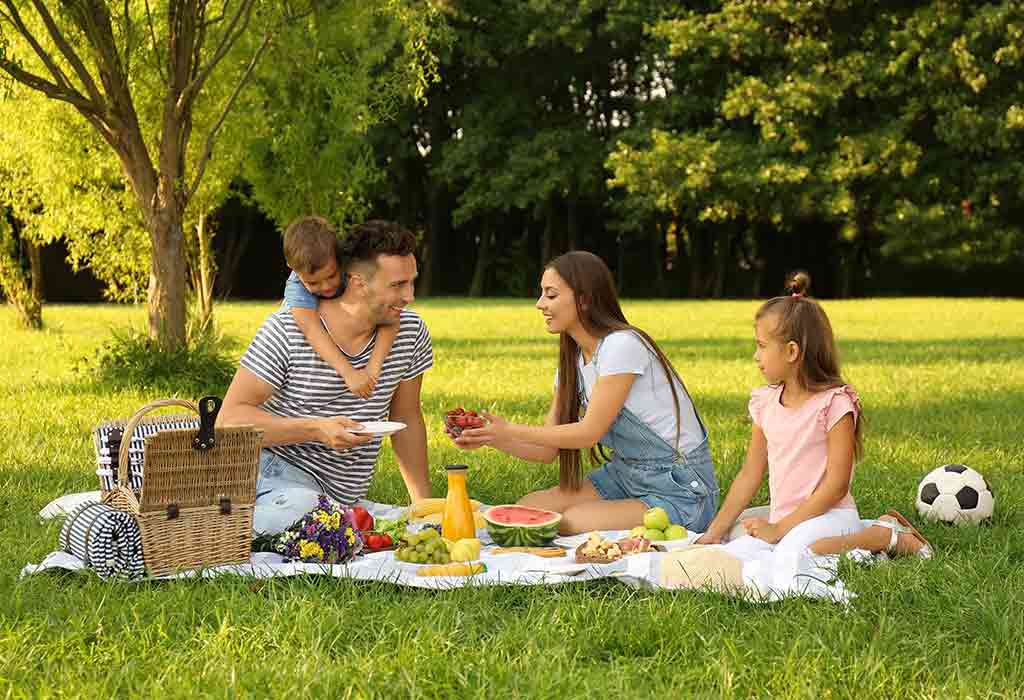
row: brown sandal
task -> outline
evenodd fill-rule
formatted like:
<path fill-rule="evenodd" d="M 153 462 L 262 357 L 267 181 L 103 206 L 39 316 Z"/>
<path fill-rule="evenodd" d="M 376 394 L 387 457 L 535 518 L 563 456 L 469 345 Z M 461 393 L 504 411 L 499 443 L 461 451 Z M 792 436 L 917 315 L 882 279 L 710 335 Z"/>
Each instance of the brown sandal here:
<path fill-rule="evenodd" d="M 873 524 L 889 529 L 892 533 L 886 552 L 891 555 L 898 555 L 896 548 L 899 534 L 910 534 L 922 544 L 914 555 L 924 559 L 930 559 L 934 554 L 934 549 L 928 541 L 902 514 L 895 510 L 889 510 L 884 514 L 892 518 L 897 522 L 879 519 L 875 520 Z"/>

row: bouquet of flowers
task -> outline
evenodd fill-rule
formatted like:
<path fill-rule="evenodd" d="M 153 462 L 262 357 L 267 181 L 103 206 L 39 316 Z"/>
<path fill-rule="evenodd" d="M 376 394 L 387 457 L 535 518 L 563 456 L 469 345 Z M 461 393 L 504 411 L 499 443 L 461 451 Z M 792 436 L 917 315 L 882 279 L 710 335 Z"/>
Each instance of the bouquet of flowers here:
<path fill-rule="evenodd" d="M 288 560 L 297 560 L 307 563 L 337 564 L 347 562 L 356 556 L 363 548 L 363 540 L 360 532 L 353 524 L 351 510 L 339 504 L 325 495 L 321 495 L 317 507 L 308 513 L 278 536 L 275 549 Z"/>

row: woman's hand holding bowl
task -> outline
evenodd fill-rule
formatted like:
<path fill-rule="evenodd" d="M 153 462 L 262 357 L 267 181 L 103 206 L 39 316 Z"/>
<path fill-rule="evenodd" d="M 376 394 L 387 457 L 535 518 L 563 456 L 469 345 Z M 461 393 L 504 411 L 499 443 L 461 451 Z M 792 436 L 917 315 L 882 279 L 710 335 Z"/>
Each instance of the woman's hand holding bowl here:
<path fill-rule="evenodd" d="M 464 429 L 458 437 L 454 439 L 455 444 L 464 449 L 476 449 L 483 446 L 493 445 L 496 440 L 500 440 L 508 426 L 508 422 L 502 417 L 483 411 L 479 414 L 487 421 L 482 427 L 468 428 Z"/>

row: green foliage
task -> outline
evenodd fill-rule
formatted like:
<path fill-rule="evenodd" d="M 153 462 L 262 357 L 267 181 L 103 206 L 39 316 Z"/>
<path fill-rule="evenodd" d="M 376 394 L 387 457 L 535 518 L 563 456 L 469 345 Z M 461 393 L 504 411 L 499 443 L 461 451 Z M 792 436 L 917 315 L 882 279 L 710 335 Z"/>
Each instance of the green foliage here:
<path fill-rule="evenodd" d="M 33 293 L 31 282 L 25 272 L 21 258 L 19 242 L 16 238 L 4 212 L 0 208 L 0 290 L 8 303 L 12 304 L 18 313 L 19 322 L 25 327 L 37 330 L 43 328 L 41 305 Z"/>
<path fill-rule="evenodd" d="M 80 358 L 74 366 L 74 371 L 82 380 L 110 389 L 136 389 L 187 397 L 197 397 L 209 394 L 223 396 L 236 370 L 234 351 L 237 344 L 232 340 L 221 335 L 211 323 L 203 327 L 189 326 L 193 330 L 184 346 L 172 351 L 160 351 L 156 340 L 134 328 L 113 331 L 112 335 L 92 356 Z"/>
<path fill-rule="evenodd" d="M 72 109 L 23 86 L 11 84 L 8 97 L 0 99 L 0 122 L 18 127 L 0 130 L 0 205 L 7 206 L 22 226 L 23 236 L 40 245 L 62 239 L 68 247 L 68 260 L 74 270 L 88 268 L 105 286 L 105 297 L 117 301 L 139 301 L 145 298 L 150 264 L 150 243 L 135 201 L 117 158 L 92 127 Z"/>
<path fill-rule="evenodd" d="M 255 79 L 252 99 L 258 106 L 259 119 L 247 118 L 246 153 L 241 172 L 253 186 L 253 199 L 282 228 L 297 216 L 316 212 L 340 224 L 357 221 L 368 214 L 368 193 L 381 182 L 383 171 L 366 136 L 370 128 L 394 117 L 403 101 L 422 100 L 427 87 L 439 79 L 434 45 L 445 40 L 444 28 L 433 5 L 393 0 L 381 4 L 351 0 L 319 6 L 305 19 L 286 28 L 269 49 L 267 59 Z"/>
<path fill-rule="evenodd" d="M 883 250 L 923 260 L 989 260 L 1001 263 L 1018 256 L 1024 242 L 1024 165 L 1019 158 L 1024 138 L 1017 116 L 1024 101 L 1020 47 L 1024 38 L 1024 8 L 1014 0 L 980 3 L 938 1 L 846 3 L 729 0 L 655 25 L 653 33 L 669 42 L 672 59 L 695 76 L 698 84 L 716 83 L 714 111 L 698 123 L 669 119 L 646 132 L 646 139 L 620 143 L 608 162 L 615 175 L 613 184 L 691 222 L 764 222 L 783 230 L 811 217 L 836 227 L 842 239 L 854 245 L 876 245 L 872 239 L 885 241 Z"/>

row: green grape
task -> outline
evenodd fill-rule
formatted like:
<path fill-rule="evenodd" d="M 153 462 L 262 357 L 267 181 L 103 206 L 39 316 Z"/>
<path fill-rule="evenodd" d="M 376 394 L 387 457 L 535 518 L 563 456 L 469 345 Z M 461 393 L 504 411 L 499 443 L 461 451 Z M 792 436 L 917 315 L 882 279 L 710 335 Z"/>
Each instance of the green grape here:
<path fill-rule="evenodd" d="M 407 532 L 405 536 L 406 540 L 410 546 L 414 546 L 418 544 L 421 540 L 420 535 L 415 533 L 409 533 Z"/>
<path fill-rule="evenodd" d="M 416 545 L 416 551 L 421 553 L 426 551 L 426 545 L 421 543 Z"/>

